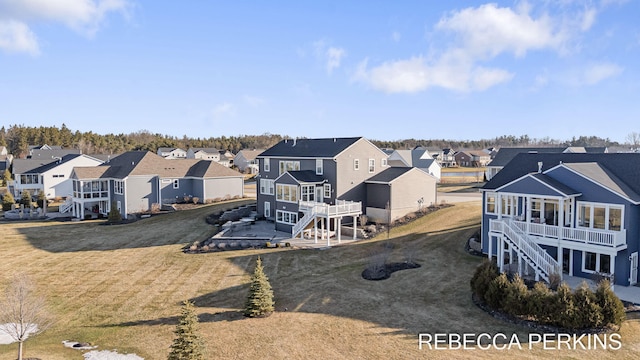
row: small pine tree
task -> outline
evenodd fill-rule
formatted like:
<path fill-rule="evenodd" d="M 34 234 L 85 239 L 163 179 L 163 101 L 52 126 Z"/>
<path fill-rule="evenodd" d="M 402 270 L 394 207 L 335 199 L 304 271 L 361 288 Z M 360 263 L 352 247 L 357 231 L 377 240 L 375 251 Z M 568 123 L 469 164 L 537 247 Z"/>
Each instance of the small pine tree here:
<path fill-rule="evenodd" d="M 574 291 L 574 303 L 577 311 L 574 319 L 576 328 L 580 329 L 597 327 L 601 325 L 603 320 L 602 310 L 599 304 L 597 303 L 595 294 L 589 287 L 587 283 L 583 281 L 579 288 Z"/>
<path fill-rule="evenodd" d="M 622 302 L 611 288 L 611 283 L 606 279 L 599 282 L 595 294 L 597 303 L 601 308 L 603 317 L 602 320 L 604 325 L 614 324 L 615 325 L 620 326 L 625 319 L 626 318 L 624 306 Z"/>
<path fill-rule="evenodd" d="M 501 274 L 491 281 L 487 290 L 485 294 L 485 298 L 488 305 L 492 308 L 498 310 L 502 310 L 505 304 L 507 289 L 509 286 L 509 281 L 505 273 L 501 273 Z"/>
<path fill-rule="evenodd" d="M 119 210 L 118 210 L 116 202 L 112 202 L 110 210 L 108 214 L 108 223 L 113 224 L 119 223 L 122 221 L 122 217 Z"/>
<path fill-rule="evenodd" d="M 552 319 L 554 325 L 575 330 L 575 316 L 576 310 L 574 302 L 574 297 L 570 287 L 566 283 L 562 282 L 558 287 L 553 300 L 549 317 Z"/>
<path fill-rule="evenodd" d="M 29 208 L 31 205 L 32 201 L 31 197 L 31 193 L 27 190 L 23 190 L 21 196 L 21 198 L 20 203 L 24 205 L 26 207 L 24 208 Z"/>
<path fill-rule="evenodd" d="M 551 322 L 550 315 L 551 302 L 554 298 L 554 294 L 544 282 L 540 281 L 535 283 L 534 288 L 530 291 L 527 303 L 528 313 L 536 318 L 538 322 L 546 324 Z"/>
<path fill-rule="evenodd" d="M 485 296 L 490 283 L 500 274 L 494 262 L 486 258 L 476 269 L 474 274 L 470 282 L 472 290 L 479 300 L 483 302 L 487 302 Z"/>
<path fill-rule="evenodd" d="M 527 304 L 529 300 L 529 293 L 528 289 L 520 275 L 516 274 L 512 280 L 508 285 L 506 289 L 506 295 L 504 301 L 504 310 L 508 313 L 515 316 L 527 314 Z"/>
<path fill-rule="evenodd" d="M 176 337 L 171 347 L 171 351 L 167 360 L 204 360 L 204 343 L 198 332 L 198 319 L 192 302 L 188 301 L 184 301 L 181 311 L 180 319 L 175 331 Z"/>
<path fill-rule="evenodd" d="M 11 210 L 13 205 L 15 204 L 15 200 L 12 194 L 8 191 L 7 191 L 3 197 L 3 201 L 2 206 L 3 211 L 7 211 Z"/>
<path fill-rule="evenodd" d="M 3 186 L 7 186 L 9 182 L 11 179 L 11 172 L 8 170 L 10 169 L 5 169 L 2 180 Z"/>
<path fill-rule="evenodd" d="M 265 317 L 270 315 L 274 310 L 273 292 L 267 276 L 265 275 L 260 257 L 258 257 L 254 271 L 251 280 L 251 284 L 249 294 L 245 306 L 244 315 L 248 317 Z"/>

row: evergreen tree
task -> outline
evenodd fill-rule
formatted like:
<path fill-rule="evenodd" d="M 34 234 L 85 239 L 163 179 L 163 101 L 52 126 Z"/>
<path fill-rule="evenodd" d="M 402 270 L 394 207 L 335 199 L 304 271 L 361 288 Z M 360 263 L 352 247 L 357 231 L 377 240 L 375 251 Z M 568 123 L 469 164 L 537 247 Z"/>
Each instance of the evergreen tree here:
<path fill-rule="evenodd" d="M 619 327 L 626 318 L 624 306 L 622 302 L 611 288 L 611 283 L 606 279 L 599 282 L 595 294 L 596 300 L 602 310 L 603 319 L 603 325 L 615 324 Z"/>
<path fill-rule="evenodd" d="M 265 275 L 260 257 L 258 257 L 254 271 L 251 280 L 251 284 L 248 298 L 245 305 L 244 315 L 248 317 L 265 317 L 270 315 L 274 310 L 273 292 L 267 276 Z"/>
<path fill-rule="evenodd" d="M 3 211 L 8 211 L 12 209 L 12 206 L 15 202 L 15 200 L 11 192 L 7 191 L 3 197 L 3 201 L 2 206 Z"/>
<path fill-rule="evenodd" d="M 167 360 L 204 360 L 204 343 L 198 331 L 198 319 L 192 302 L 188 301 L 184 301 L 181 311 L 180 319 L 175 331 L 176 337 L 171 347 L 171 351 Z"/>
<path fill-rule="evenodd" d="M 111 204 L 110 210 L 108 214 L 108 217 L 107 222 L 111 224 L 116 224 L 121 222 L 122 221 L 122 217 L 120 212 L 117 207 L 117 205 L 115 201 L 114 200 Z"/>
<path fill-rule="evenodd" d="M 29 208 L 31 205 L 32 201 L 31 197 L 31 193 L 27 190 L 23 190 L 21 196 L 21 198 L 20 203 L 24 205 L 25 208 Z"/>
<path fill-rule="evenodd" d="M 11 179 L 11 172 L 8 170 L 10 169 L 5 169 L 3 176 L 2 183 L 3 181 L 3 186 L 8 186 L 8 184 Z"/>

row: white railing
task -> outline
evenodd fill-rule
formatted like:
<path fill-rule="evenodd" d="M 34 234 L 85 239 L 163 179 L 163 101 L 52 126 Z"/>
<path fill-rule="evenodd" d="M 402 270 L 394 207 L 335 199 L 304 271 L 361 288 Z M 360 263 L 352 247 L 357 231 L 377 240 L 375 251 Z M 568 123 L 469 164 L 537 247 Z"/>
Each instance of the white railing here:
<path fill-rule="evenodd" d="M 70 196 L 66 198 L 66 201 L 59 206 L 59 212 L 61 213 L 65 213 L 69 211 L 73 206 L 73 202 L 71 197 Z"/>
<path fill-rule="evenodd" d="M 511 223 L 520 230 L 525 233 L 530 235 L 562 240 L 566 240 L 596 245 L 611 247 L 616 247 L 626 245 L 626 231 L 616 231 L 592 229 L 573 228 L 526 222 L 512 220 Z"/>
<path fill-rule="evenodd" d="M 306 226 L 313 220 L 316 215 L 315 213 L 311 211 L 307 211 L 301 219 L 299 219 L 297 223 L 293 226 L 292 231 L 292 238 L 295 238 L 302 231 L 303 231 Z"/>
<path fill-rule="evenodd" d="M 527 234 L 523 232 L 510 221 L 508 224 L 506 221 L 490 219 L 490 231 L 498 232 L 504 234 L 509 242 L 518 250 L 522 252 L 530 262 L 535 269 L 540 269 L 542 278 L 549 282 L 549 275 L 554 273 L 561 274 L 561 268 L 558 262 L 552 257 L 542 248 L 528 238 Z"/>
<path fill-rule="evenodd" d="M 319 216 L 325 216 L 354 215 L 358 215 L 362 213 L 362 206 L 361 202 L 357 202 L 342 200 L 336 200 L 336 205 L 330 205 L 325 203 L 321 203 L 309 201 L 299 201 L 299 210 L 303 212 L 313 212 Z"/>

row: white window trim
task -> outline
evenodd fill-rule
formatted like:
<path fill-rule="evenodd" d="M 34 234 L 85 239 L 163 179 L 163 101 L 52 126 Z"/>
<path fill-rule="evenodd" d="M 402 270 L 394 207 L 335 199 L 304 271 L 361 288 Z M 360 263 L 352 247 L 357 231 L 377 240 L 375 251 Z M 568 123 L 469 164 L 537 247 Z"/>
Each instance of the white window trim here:
<path fill-rule="evenodd" d="M 179 183 L 180 183 L 179 179 L 173 179 L 173 189 L 179 189 L 180 185 Z"/>
<path fill-rule="evenodd" d="M 298 214 L 294 212 L 290 212 L 281 210 L 276 210 L 276 222 L 285 224 L 294 225 L 297 223 L 298 219 Z M 284 217 L 285 213 L 289 217 L 289 221 L 284 221 Z M 282 220 L 279 220 L 280 217 L 282 217 Z M 295 218 L 295 221 L 290 220 Z"/>
<path fill-rule="evenodd" d="M 316 175 L 323 175 L 323 160 L 321 159 L 316 159 Z"/>
<path fill-rule="evenodd" d="M 375 159 L 368 159 L 368 172 L 370 173 L 374 173 L 375 171 Z"/>
<path fill-rule="evenodd" d="M 271 179 L 260 179 L 260 193 L 266 195 L 274 195 L 275 191 L 275 181 Z"/>
<path fill-rule="evenodd" d="M 493 192 L 489 193 L 488 191 L 485 196 L 485 214 L 496 214 L 498 213 L 497 204 L 497 193 Z M 489 211 L 488 209 L 489 201 L 489 197 L 493 197 L 494 201 L 493 203 L 494 207 L 493 211 Z"/>
<path fill-rule="evenodd" d="M 330 199 L 331 197 L 331 184 L 329 183 L 325 183 L 323 186 L 323 194 L 324 199 Z"/>
<path fill-rule="evenodd" d="M 280 202 L 298 203 L 298 199 L 300 198 L 300 194 L 298 192 L 298 186 L 294 185 L 286 184 L 276 184 L 276 200 Z M 285 187 L 285 186 L 290 188 L 291 189 L 295 189 L 296 196 L 296 200 L 294 201 L 289 200 L 282 198 L 279 197 L 278 187 Z"/>
<path fill-rule="evenodd" d="M 577 201 L 576 204 L 576 228 L 589 229 L 603 230 L 612 231 L 619 231 L 617 230 L 609 230 L 609 223 L 610 209 L 617 209 L 621 210 L 621 216 L 620 231 L 625 231 L 625 225 L 624 221 L 625 217 L 625 205 L 616 204 L 602 203 L 581 201 Z M 601 207 L 605 207 L 605 229 L 598 229 L 593 227 L 594 210 L 594 206 Z M 588 227 L 580 225 L 581 220 L 581 206 L 589 207 L 590 215 L 590 222 Z"/>
<path fill-rule="evenodd" d="M 601 257 L 602 255 L 606 255 L 610 257 L 610 261 L 609 265 L 611 268 L 611 262 L 612 256 L 608 254 L 604 254 L 590 251 L 582 251 L 582 272 L 585 273 L 591 274 L 595 274 L 597 273 L 602 274 L 601 269 Z M 586 256 L 587 252 L 596 254 L 596 270 L 594 271 L 595 270 L 586 269 Z M 607 274 L 611 273 L 609 272 L 610 273 L 605 273 Z"/>
<path fill-rule="evenodd" d="M 118 180 L 114 180 L 114 194 L 123 195 L 124 191 L 124 181 Z"/>
<path fill-rule="evenodd" d="M 300 161 L 288 161 L 283 160 L 279 161 L 279 175 L 281 175 L 285 172 L 292 171 L 296 171 L 300 170 Z M 286 169 L 291 166 L 291 169 Z"/>
<path fill-rule="evenodd" d="M 264 204 L 264 208 L 263 213 L 266 219 L 271 217 L 271 213 L 270 202 L 265 201 Z"/>
<path fill-rule="evenodd" d="M 381 161 L 381 165 L 382 167 L 386 167 L 387 165 L 387 159 L 385 158 L 384 157 Z"/>
<path fill-rule="evenodd" d="M 359 165 L 359 159 L 354 159 L 353 166 L 355 171 L 359 170 L 360 166 Z"/>
<path fill-rule="evenodd" d="M 270 172 L 270 158 L 264 158 L 263 161 L 264 161 L 263 166 L 263 170 L 266 172 Z"/>

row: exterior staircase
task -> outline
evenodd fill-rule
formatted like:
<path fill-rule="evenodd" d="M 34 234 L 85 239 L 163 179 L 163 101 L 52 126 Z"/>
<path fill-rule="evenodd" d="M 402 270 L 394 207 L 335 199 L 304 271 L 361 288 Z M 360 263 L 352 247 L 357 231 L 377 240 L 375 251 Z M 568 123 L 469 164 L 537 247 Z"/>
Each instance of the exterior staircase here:
<path fill-rule="evenodd" d="M 559 263 L 542 248 L 538 245 L 525 233 L 516 226 L 512 225 L 509 220 L 491 220 L 490 224 L 492 232 L 500 233 L 507 242 L 512 250 L 516 251 L 519 257 L 523 258 L 526 264 L 530 265 L 534 269 L 536 276 L 536 280 L 539 276 L 549 283 L 551 274 L 555 274 L 562 275 L 562 269 Z"/>
<path fill-rule="evenodd" d="M 298 221 L 293 227 L 292 230 L 292 238 L 296 238 L 296 236 L 300 234 L 306 227 L 309 223 L 311 223 L 316 216 L 317 212 L 316 214 L 315 208 L 312 207 L 311 210 L 305 212 L 304 216 L 300 219 Z"/>
<path fill-rule="evenodd" d="M 67 197 L 64 203 L 59 206 L 59 212 L 61 213 L 65 213 L 69 212 L 72 208 L 73 206 L 73 202 L 71 198 L 72 197 Z"/>

